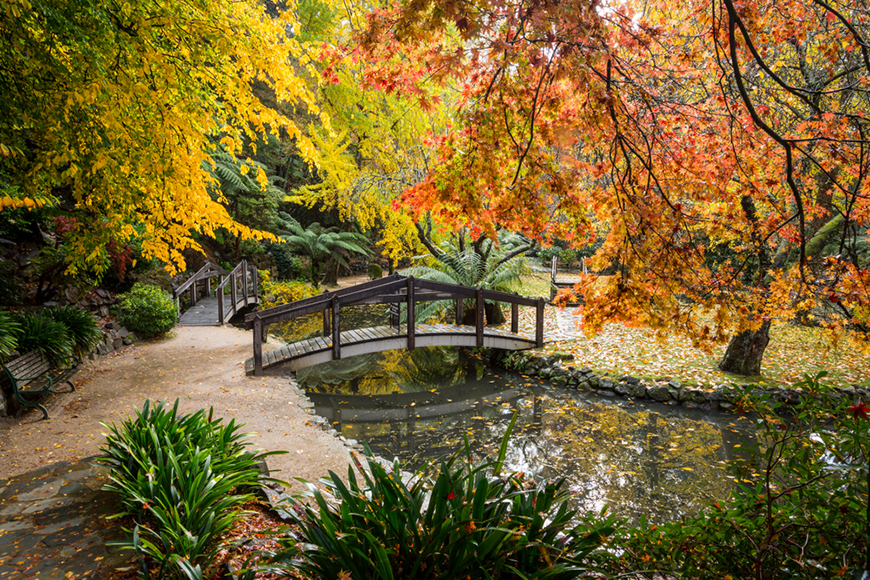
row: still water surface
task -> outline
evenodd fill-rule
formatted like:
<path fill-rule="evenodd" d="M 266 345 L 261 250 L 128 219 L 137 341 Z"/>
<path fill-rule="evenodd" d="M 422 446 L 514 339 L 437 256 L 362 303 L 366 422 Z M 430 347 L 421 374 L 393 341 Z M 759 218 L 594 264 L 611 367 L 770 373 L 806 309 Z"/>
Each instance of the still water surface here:
<path fill-rule="evenodd" d="M 468 436 L 474 454 L 494 458 L 513 412 L 518 412 L 517 426 L 508 446 L 507 468 L 550 479 L 564 477 L 578 508 L 600 511 L 606 504 L 610 510 L 635 522 L 643 515 L 655 523 L 677 519 L 682 514 L 694 514 L 706 503 L 727 498 L 733 484 L 725 469 L 725 462 L 740 455 L 754 440 L 751 422 L 732 415 L 603 397 L 550 386 L 534 378 L 489 368 L 485 363 L 454 348 L 422 348 L 415 351 L 390 351 L 335 361 L 297 372 L 297 381 L 308 391 L 318 414 L 327 418 L 346 438 L 368 442 L 376 454 L 389 459 L 397 457 L 409 468 L 452 453 L 462 447 L 463 434 Z"/>

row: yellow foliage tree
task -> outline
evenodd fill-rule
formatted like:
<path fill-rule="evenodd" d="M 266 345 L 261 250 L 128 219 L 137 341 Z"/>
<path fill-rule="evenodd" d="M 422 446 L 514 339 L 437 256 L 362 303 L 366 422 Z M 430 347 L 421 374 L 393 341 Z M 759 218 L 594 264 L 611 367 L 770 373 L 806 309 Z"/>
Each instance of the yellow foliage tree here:
<path fill-rule="evenodd" d="M 105 258 L 104 244 L 113 238 L 123 240 L 142 234 L 144 255 L 165 261 L 169 270 L 184 268 L 183 249 L 196 248 L 195 233 L 210 235 L 220 227 L 247 238 L 269 236 L 234 222 L 221 204 L 209 197 L 209 186 L 215 183 L 207 165 L 215 137 L 232 156 L 240 153 L 242 144 L 272 132 L 294 140 L 305 158 L 314 159 L 313 144 L 290 120 L 265 105 L 251 89 L 257 83 L 260 93 L 315 114 L 318 109 L 308 82 L 301 80 L 306 61 L 294 36 L 299 26 L 292 11 L 265 11 L 261 3 L 250 1 L 109 0 L 0 0 L 0 67 L 5 81 L 0 85 L 0 209 L 56 204 L 76 214 L 71 269 L 90 268 L 99 270 Z M 135 232 L 134 224 L 141 224 L 145 234 Z"/>
<path fill-rule="evenodd" d="M 316 56 L 319 73 L 324 80 L 318 98 L 318 105 L 329 116 L 334 132 L 329 127 L 309 125 L 306 132 L 316 146 L 319 183 L 299 188 L 288 200 L 305 206 L 337 211 L 341 219 L 357 221 L 364 230 L 378 230 L 387 254 L 395 261 L 418 248 L 418 234 L 412 214 L 396 201 L 404 190 L 420 182 L 429 171 L 430 156 L 434 148 L 428 136 L 446 131 L 451 116 L 444 97 L 451 91 L 436 87 L 430 78 L 405 78 L 413 97 L 386 92 L 385 79 L 371 75 L 373 71 L 360 55 L 354 41 L 365 11 L 374 8 L 366 3 L 339 3 L 317 0 L 304 0 L 299 3 L 300 20 L 309 24 L 313 33 L 302 37 L 302 41 L 308 52 Z"/>

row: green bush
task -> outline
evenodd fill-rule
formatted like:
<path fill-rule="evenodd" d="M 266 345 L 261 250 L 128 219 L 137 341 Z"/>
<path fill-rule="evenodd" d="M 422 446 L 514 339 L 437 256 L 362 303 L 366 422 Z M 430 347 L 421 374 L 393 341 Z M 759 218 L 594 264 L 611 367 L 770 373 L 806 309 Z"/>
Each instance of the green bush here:
<path fill-rule="evenodd" d="M 53 362 L 57 362 L 73 353 L 75 344 L 66 326 L 62 323 L 55 320 L 43 312 L 29 312 L 17 315 L 17 321 L 20 326 L 17 349 L 22 353 L 34 351 L 39 352 L 49 360 Z"/>
<path fill-rule="evenodd" d="M 137 521 L 129 540 L 112 544 L 136 552 L 143 575 L 149 578 L 201 578 L 203 568 L 207 566 L 220 548 L 218 538 L 229 529 L 240 514 L 240 506 L 253 498 L 244 491 L 259 484 L 261 476 L 256 463 L 270 453 L 256 454 L 246 450 L 246 434 L 240 432 L 234 420 L 225 425 L 209 411 L 200 410 L 190 415 L 178 415 L 178 400 L 170 410 L 161 402 L 152 407 L 149 400 L 137 415 L 122 422 L 120 426 L 102 424 L 108 431 L 99 463 L 107 468 L 110 481 L 104 488 L 118 494 L 125 511 L 113 517 L 132 515 Z M 146 555 L 155 564 L 149 567 Z"/>
<path fill-rule="evenodd" d="M 739 487 L 728 501 L 710 506 L 704 513 L 674 523 L 633 529 L 623 544 L 623 570 L 629 578 L 635 575 L 630 570 L 657 570 L 664 577 L 709 579 L 734 578 L 774 578 L 807 579 L 840 577 L 867 578 L 864 571 L 867 565 L 870 515 L 868 508 L 868 463 L 870 459 L 870 409 L 819 383 L 824 373 L 794 386 L 802 391 L 803 400 L 796 406 L 786 406 L 768 394 L 746 395 L 740 404 L 757 414 L 758 441 L 745 459 L 732 464 L 732 474 Z"/>
<path fill-rule="evenodd" d="M 379 263 L 374 262 L 368 263 L 367 271 L 368 277 L 373 280 L 379 279 L 383 277 L 383 270 Z"/>
<path fill-rule="evenodd" d="M 103 336 L 95 319 L 91 314 L 81 309 L 71 306 L 62 306 L 48 309 L 46 314 L 54 320 L 64 325 L 67 329 L 68 333 L 79 353 L 87 353 L 103 340 Z"/>
<path fill-rule="evenodd" d="M 147 336 L 162 334 L 172 329 L 178 323 L 178 312 L 174 301 L 170 295 L 156 286 L 140 283 L 136 283 L 130 291 L 122 295 L 118 311 L 118 319 L 125 327 L 138 333 Z"/>
<path fill-rule="evenodd" d="M 0 361 L 4 361 L 11 357 L 12 353 L 16 350 L 18 343 L 18 336 L 20 332 L 20 325 L 12 314 L 0 309 Z"/>
<path fill-rule="evenodd" d="M 514 416 L 495 464 L 473 466 L 466 441 L 465 455 L 442 461 L 435 469 L 421 469 L 407 485 L 403 480 L 398 461 L 389 474 L 365 449 L 369 467 L 357 469 L 365 481 L 360 483 L 350 468 L 346 483 L 334 472 L 323 482 L 331 497 L 309 483 L 311 502 L 294 504 L 290 510 L 301 530 L 297 541 L 285 541 L 286 549 L 272 557 L 272 564 L 264 569 L 286 578 L 299 571 L 309 578 L 400 579 L 477 579 L 576 578 L 589 569 L 590 562 L 610 557 L 599 548 L 613 529 L 612 520 L 576 522 L 576 512 L 566 506 L 567 491 L 562 490 L 563 479 L 553 483 L 537 483 L 521 475 L 500 473 Z"/>
<path fill-rule="evenodd" d="M 279 279 L 285 280 L 306 279 L 306 269 L 304 264 L 301 259 L 293 254 L 291 248 L 286 244 L 269 244 L 269 252 L 273 258 Z"/>

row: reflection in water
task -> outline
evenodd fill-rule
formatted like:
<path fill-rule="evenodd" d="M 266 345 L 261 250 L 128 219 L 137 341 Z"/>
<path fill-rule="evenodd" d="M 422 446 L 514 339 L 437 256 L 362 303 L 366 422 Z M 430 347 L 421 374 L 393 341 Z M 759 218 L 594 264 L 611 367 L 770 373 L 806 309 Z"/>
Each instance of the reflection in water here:
<path fill-rule="evenodd" d="M 323 313 L 317 313 L 292 319 L 288 321 L 270 326 L 269 332 L 290 343 L 316 337 L 323 336 Z M 340 327 L 342 331 L 379 326 L 389 324 L 389 315 L 386 305 L 359 305 L 341 307 L 341 320 Z"/>
<path fill-rule="evenodd" d="M 368 442 L 375 453 L 387 458 L 398 457 L 410 467 L 452 453 L 460 448 L 465 434 L 476 456 L 493 458 L 512 414 L 518 412 L 517 428 L 510 442 L 506 462 L 508 469 L 550 479 L 564 477 L 579 507 L 598 511 L 608 504 L 612 511 L 636 521 L 642 514 L 655 523 L 676 519 L 680 514 L 697 512 L 704 503 L 726 498 L 732 487 L 724 469 L 726 461 L 753 439 L 751 422 L 729 415 L 594 396 L 563 389 L 545 387 L 538 380 L 516 374 L 489 370 L 483 362 L 452 349 L 418 349 L 413 352 L 393 351 L 327 363 L 298 372 L 297 381 L 308 390 L 318 414 L 327 418 L 347 438 Z"/>

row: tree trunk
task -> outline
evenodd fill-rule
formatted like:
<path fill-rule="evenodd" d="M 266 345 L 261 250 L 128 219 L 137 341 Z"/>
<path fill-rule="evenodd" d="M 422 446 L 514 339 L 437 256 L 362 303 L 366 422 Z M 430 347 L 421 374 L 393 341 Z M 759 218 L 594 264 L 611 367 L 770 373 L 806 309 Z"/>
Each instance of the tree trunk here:
<path fill-rule="evenodd" d="M 501 324 L 507 321 L 506 317 L 500 308 L 499 308 L 497 303 L 484 301 L 484 310 L 486 325 L 496 325 Z M 476 307 L 473 307 L 464 309 L 463 320 L 463 324 L 472 326 L 476 324 Z"/>
<path fill-rule="evenodd" d="M 496 325 L 503 324 L 507 320 L 497 302 L 484 302 L 484 307 L 486 320 L 488 325 Z"/>
<path fill-rule="evenodd" d="M 331 259 L 326 263 L 325 270 L 325 274 L 324 285 L 329 286 L 337 286 L 337 281 L 339 269 L 339 263 L 335 259 Z"/>
<path fill-rule="evenodd" d="M 761 374 L 761 363 L 764 352 L 769 342 L 770 321 L 768 320 L 756 331 L 746 330 L 733 337 L 729 344 L 725 354 L 718 366 L 721 371 L 744 376 L 756 376 Z"/>

